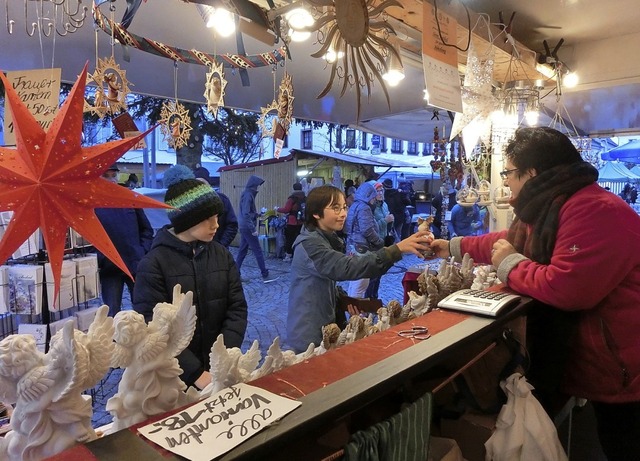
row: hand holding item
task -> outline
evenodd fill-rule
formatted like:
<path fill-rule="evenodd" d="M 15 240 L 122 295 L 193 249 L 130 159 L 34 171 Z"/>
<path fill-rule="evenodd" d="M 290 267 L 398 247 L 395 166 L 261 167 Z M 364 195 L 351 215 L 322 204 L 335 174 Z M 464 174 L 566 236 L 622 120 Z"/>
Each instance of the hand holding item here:
<path fill-rule="evenodd" d="M 385 218 L 385 222 L 390 223 L 394 221 L 394 217 L 393 214 L 388 214 Z"/>
<path fill-rule="evenodd" d="M 517 253 L 517 252 L 511 243 L 504 239 L 498 239 L 493 245 L 491 252 L 491 259 L 492 265 L 497 268 L 500 264 L 508 255 Z"/>
<path fill-rule="evenodd" d="M 352 304 L 348 304 L 347 307 L 347 311 L 350 315 L 351 316 L 356 316 L 360 315 L 361 311 L 354 305 Z"/>
<path fill-rule="evenodd" d="M 449 249 L 449 241 L 442 239 L 436 239 L 431 242 L 430 247 L 437 257 L 443 258 L 447 258 L 451 256 Z"/>
<path fill-rule="evenodd" d="M 278 212 L 278 208 L 280 208 L 276 205 L 276 207 L 275 205 L 273 209 L 277 214 Z"/>
<path fill-rule="evenodd" d="M 398 247 L 402 253 L 412 253 L 421 258 L 424 258 L 423 253 L 429 250 L 430 246 L 429 247 L 434 235 L 427 231 L 420 231 L 411 235 L 397 244 Z"/>

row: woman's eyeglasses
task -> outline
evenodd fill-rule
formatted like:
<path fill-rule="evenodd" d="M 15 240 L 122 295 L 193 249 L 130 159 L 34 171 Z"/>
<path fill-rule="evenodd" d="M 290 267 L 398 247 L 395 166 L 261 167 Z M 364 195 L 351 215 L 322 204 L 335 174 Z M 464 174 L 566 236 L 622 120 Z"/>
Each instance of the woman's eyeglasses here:
<path fill-rule="evenodd" d="M 519 170 L 518 168 L 514 168 L 512 169 L 504 170 L 499 173 L 501 178 L 503 179 L 503 180 L 508 178 L 510 174 L 514 172 Z"/>
<path fill-rule="evenodd" d="M 338 215 L 343 211 L 347 211 L 348 207 L 346 205 L 342 206 L 338 205 L 334 205 L 334 206 L 324 208 L 327 209 L 333 210 L 333 212 L 337 215 Z"/>

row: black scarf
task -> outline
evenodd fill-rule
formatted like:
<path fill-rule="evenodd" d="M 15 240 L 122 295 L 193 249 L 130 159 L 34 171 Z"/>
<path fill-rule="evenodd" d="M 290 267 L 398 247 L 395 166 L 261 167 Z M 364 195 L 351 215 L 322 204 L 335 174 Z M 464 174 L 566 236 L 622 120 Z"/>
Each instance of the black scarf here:
<path fill-rule="evenodd" d="M 598 178 L 598 172 L 593 166 L 586 162 L 581 162 L 556 166 L 534 177 L 526 182 L 519 194 L 512 204 L 517 217 L 509 229 L 508 240 L 518 252 L 541 264 L 549 264 L 556 240 L 559 220 L 559 211 L 565 203 L 574 193 L 583 188 L 594 183 Z M 533 231 L 529 236 L 527 230 L 527 225 L 533 225 Z"/>

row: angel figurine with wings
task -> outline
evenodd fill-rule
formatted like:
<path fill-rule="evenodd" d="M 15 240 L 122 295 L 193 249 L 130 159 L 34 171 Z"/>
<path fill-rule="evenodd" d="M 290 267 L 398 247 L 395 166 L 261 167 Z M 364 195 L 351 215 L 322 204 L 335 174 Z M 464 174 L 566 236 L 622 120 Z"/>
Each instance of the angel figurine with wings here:
<path fill-rule="evenodd" d="M 154 307 L 152 321 L 147 326 L 142 315 L 134 311 L 122 311 L 116 314 L 114 321 L 115 327 L 114 341 L 115 349 L 111 363 L 113 367 L 126 368 L 123 374 L 116 394 L 108 400 L 106 408 L 114 417 L 111 433 L 145 420 L 149 417 L 198 400 L 200 394 L 192 387 L 185 393 L 186 386 L 180 378 L 182 371 L 175 357 L 188 346 L 195 330 L 196 322 L 195 306 L 192 304 L 193 292 L 181 293 L 181 285 L 174 286 L 172 303 L 159 303 Z"/>
<path fill-rule="evenodd" d="M 94 321 L 86 334 L 75 329 L 71 321 L 67 322 L 59 332 L 51 338 L 49 352 L 45 355 L 37 350 L 34 337 L 27 335 L 11 335 L 0 342 L 0 400 L 16 405 L 11 420 L 11 429 L 0 442 L 0 459 L 11 461 L 40 460 L 58 453 L 78 443 L 82 443 L 95 439 L 96 434 L 91 425 L 92 409 L 90 396 L 81 394 L 84 390 L 95 386 L 108 370 L 113 348 L 113 319 L 107 316 L 108 306 L 102 306 L 98 310 Z"/>

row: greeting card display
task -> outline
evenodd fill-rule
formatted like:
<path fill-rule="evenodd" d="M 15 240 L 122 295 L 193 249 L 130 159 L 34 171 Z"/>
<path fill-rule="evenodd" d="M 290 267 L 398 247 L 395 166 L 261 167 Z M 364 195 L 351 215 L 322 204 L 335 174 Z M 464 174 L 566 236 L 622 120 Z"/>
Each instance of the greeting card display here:
<path fill-rule="evenodd" d="M 98 269 L 97 254 L 89 254 L 85 256 L 75 258 L 71 261 L 75 262 L 76 268 L 76 297 L 78 304 L 83 303 L 89 300 L 98 298 L 100 295 L 100 287 L 98 279 Z"/>
<path fill-rule="evenodd" d="M 60 287 L 57 298 L 55 295 L 55 286 L 53 282 L 53 271 L 50 263 L 45 263 L 45 278 L 47 282 L 47 298 L 49 311 L 55 312 L 73 307 L 76 303 L 75 287 L 76 271 L 76 265 L 74 261 L 68 260 L 63 260 L 60 281 Z"/>
<path fill-rule="evenodd" d="M 13 265 L 8 268 L 9 288 L 9 302 L 10 312 L 18 314 L 38 315 L 42 313 L 43 266 L 29 265 Z"/>

